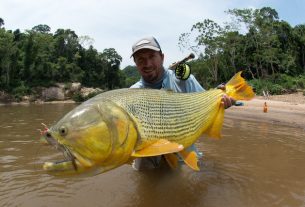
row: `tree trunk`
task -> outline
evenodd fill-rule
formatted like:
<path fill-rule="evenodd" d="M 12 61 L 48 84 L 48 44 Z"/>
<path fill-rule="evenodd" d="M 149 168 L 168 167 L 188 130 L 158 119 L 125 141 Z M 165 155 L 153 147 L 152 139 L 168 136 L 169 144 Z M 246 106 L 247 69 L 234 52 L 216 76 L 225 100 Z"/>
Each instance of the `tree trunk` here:
<path fill-rule="evenodd" d="M 302 46 L 302 60 L 303 68 L 303 72 L 305 72 L 305 55 L 304 46 Z"/>
<path fill-rule="evenodd" d="M 255 67 L 256 71 L 256 75 L 258 79 L 260 78 L 259 69 L 258 63 L 256 61 L 256 66 Z"/>
<path fill-rule="evenodd" d="M 235 49 L 231 49 L 233 50 L 229 53 L 231 53 L 231 57 L 230 58 L 231 64 L 234 69 L 234 73 L 235 75 L 237 68 L 236 70 L 235 59 Z"/>
<path fill-rule="evenodd" d="M 272 77 L 274 78 L 275 77 L 275 73 L 272 61 L 271 62 L 270 64 L 272 72 Z"/>
<path fill-rule="evenodd" d="M 218 80 L 218 62 L 217 57 L 214 57 L 214 72 L 213 70 L 214 74 L 214 78 L 216 84 Z"/>
<path fill-rule="evenodd" d="M 250 66 L 248 64 L 247 68 L 252 77 L 252 79 L 255 79 L 255 77 L 252 71 L 251 70 Z"/>
<path fill-rule="evenodd" d="M 10 84 L 10 69 L 9 64 L 6 69 L 6 84 L 8 88 Z"/>

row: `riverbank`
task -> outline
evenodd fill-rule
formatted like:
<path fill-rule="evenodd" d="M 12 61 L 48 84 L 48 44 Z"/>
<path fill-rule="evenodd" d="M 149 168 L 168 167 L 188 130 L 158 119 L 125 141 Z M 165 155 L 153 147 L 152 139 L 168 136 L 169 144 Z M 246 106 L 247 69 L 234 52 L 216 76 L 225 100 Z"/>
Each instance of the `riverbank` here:
<path fill-rule="evenodd" d="M 25 95 L 14 95 L 4 91 L 0 91 L 0 105 L 16 105 L 37 104 L 47 104 L 52 103 L 50 104 L 63 103 L 69 103 L 82 102 L 100 93 L 104 92 L 104 90 L 97 88 L 88 88 L 83 86 L 79 83 L 75 82 L 76 83 L 63 84 L 65 83 L 57 83 L 52 86 L 48 87 L 35 87 L 31 89 L 31 94 Z"/>
<path fill-rule="evenodd" d="M 233 117 L 239 119 L 244 119 L 256 121 L 272 123 L 282 125 L 286 125 L 305 129 L 305 96 L 300 92 L 293 94 L 282 95 L 270 96 L 267 100 L 263 97 L 259 96 L 250 101 L 244 101 L 244 106 L 232 107 L 226 111 L 226 117 Z M 267 113 L 263 112 L 264 105 L 265 101 L 267 104 Z"/>
<path fill-rule="evenodd" d="M 232 107 L 226 111 L 225 116 L 228 117 L 235 118 L 233 119 L 249 120 L 272 123 L 282 125 L 286 125 L 305 129 L 305 97 L 301 91 L 299 93 L 280 95 L 271 96 L 267 99 L 261 96 L 256 96 L 253 100 L 249 101 L 243 101 L 244 106 L 236 106 Z M 14 102 L 7 104 L 0 104 L 1 105 L 15 105 L 38 104 L 70 104 L 76 102 L 72 100 L 66 100 L 64 101 L 46 101 L 24 102 L 20 102 L 16 103 Z M 266 114 L 263 111 L 264 104 L 266 101 L 268 110 Z"/>
<path fill-rule="evenodd" d="M 22 105 L 37 104 L 37 105 L 42 104 L 73 104 L 78 103 L 71 99 L 67 99 L 69 100 L 59 101 L 36 101 L 32 102 L 26 101 L 17 102 L 3 103 L 0 102 L 0 106 L 4 106 L 17 105 Z"/>

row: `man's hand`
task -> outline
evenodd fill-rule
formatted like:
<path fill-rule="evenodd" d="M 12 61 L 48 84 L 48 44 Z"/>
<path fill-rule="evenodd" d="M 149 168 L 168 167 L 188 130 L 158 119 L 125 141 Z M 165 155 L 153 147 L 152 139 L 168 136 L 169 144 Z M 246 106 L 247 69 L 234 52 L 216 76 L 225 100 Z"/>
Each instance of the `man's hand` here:
<path fill-rule="evenodd" d="M 232 98 L 225 94 L 222 97 L 222 104 L 223 104 L 225 109 L 226 109 L 232 106 L 236 103 L 236 100 Z M 225 92 L 226 86 L 225 88 L 225 84 L 221 83 L 223 84 L 218 85 L 217 88 L 218 89 L 224 90 Z"/>
<path fill-rule="evenodd" d="M 224 108 L 226 109 L 234 105 L 236 101 L 236 100 L 228 96 L 229 95 L 224 94 L 222 97 L 222 101 L 221 99 L 223 106 L 224 104 Z"/>

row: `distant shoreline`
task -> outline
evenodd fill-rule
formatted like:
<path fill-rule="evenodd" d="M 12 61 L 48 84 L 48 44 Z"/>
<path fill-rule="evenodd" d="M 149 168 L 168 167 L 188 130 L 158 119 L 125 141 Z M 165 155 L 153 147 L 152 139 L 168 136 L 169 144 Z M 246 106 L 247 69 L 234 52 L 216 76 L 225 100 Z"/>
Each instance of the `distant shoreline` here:
<path fill-rule="evenodd" d="M 234 106 L 230 108 L 225 111 L 225 117 L 236 119 L 265 122 L 277 124 L 282 125 L 287 125 L 292 127 L 303 128 L 305 132 L 305 96 L 299 92 L 300 93 L 289 94 L 283 95 L 271 96 L 267 99 L 261 96 L 257 96 L 253 99 L 249 101 L 242 101 L 244 105 L 242 106 Z M 77 102 L 70 100 L 58 101 L 48 101 L 22 102 L 0 103 L 0 106 L 30 105 L 31 104 L 37 105 L 46 104 L 77 104 Z M 263 108 L 265 101 L 268 109 L 267 113 L 263 113 Z"/>
<path fill-rule="evenodd" d="M 33 105 L 50 104 L 74 104 L 79 103 L 74 101 L 69 99 L 70 100 L 58 101 L 59 100 L 53 101 L 40 101 L 28 102 L 22 101 L 24 102 L 12 102 L 4 103 L 0 102 L 0 106 L 4 106 L 17 105 L 29 105 L 33 104 Z"/>
<path fill-rule="evenodd" d="M 305 96 L 301 93 L 294 93 L 296 94 L 291 94 L 274 96 L 270 96 L 269 99 L 264 99 L 264 97 L 258 96 L 250 101 L 244 101 L 244 106 L 233 107 L 225 111 L 225 116 L 236 119 L 247 120 L 251 120 L 255 121 L 271 123 L 279 125 L 285 125 L 293 127 L 301 128 L 305 130 Z M 268 111 L 265 114 L 263 111 L 264 104 L 266 101 Z"/>

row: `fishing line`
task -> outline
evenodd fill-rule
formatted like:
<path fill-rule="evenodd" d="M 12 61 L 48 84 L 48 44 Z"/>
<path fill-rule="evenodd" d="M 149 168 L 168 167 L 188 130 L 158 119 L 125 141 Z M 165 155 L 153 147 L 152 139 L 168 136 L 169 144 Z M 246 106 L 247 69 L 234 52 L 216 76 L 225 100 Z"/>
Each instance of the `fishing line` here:
<path fill-rule="evenodd" d="M 38 129 L 36 130 L 40 132 L 40 136 L 38 141 L 39 143 L 37 144 L 43 144 L 44 141 L 46 145 L 47 143 L 47 142 L 45 138 L 44 137 L 48 129 L 47 125 L 43 123 L 40 123 L 44 126 L 44 130 Z M 35 155 L 34 156 L 34 160 L 38 160 L 38 153 L 39 155 L 41 148 L 44 146 L 40 145 L 36 151 Z M 39 171 L 38 167 L 39 168 L 40 168 L 41 171 L 41 167 L 39 167 L 39 162 L 35 162 L 34 165 L 34 167 L 35 171 Z M 42 163 L 41 164 L 42 166 Z"/>

